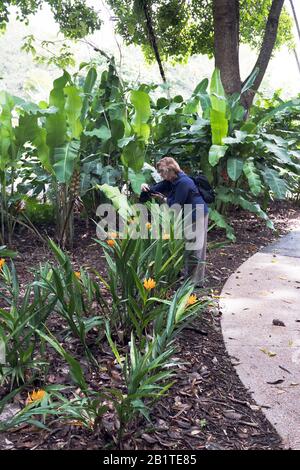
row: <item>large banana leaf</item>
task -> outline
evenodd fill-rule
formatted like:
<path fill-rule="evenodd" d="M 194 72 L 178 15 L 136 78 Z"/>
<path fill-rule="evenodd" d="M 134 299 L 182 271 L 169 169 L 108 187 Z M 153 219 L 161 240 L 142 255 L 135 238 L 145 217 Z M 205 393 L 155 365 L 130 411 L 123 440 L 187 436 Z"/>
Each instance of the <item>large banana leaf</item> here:
<path fill-rule="evenodd" d="M 129 169 L 128 174 L 129 179 L 133 190 L 136 194 L 140 194 L 141 190 L 141 186 L 146 180 L 145 175 L 142 173 L 135 173 L 133 170 Z"/>
<path fill-rule="evenodd" d="M 74 169 L 75 163 L 78 157 L 79 153 L 80 141 L 72 141 L 67 143 L 63 147 L 55 148 L 54 150 L 53 161 L 54 159 L 53 169 L 58 182 L 63 183 L 68 183 L 71 179 Z"/>
<path fill-rule="evenodd" d="M 248 132 L 239 130 L 235 130 L 237 131 L 234 131 L 235 137 L 227 137 L 223 138 L 223 144 L 236 144 L 243 143 L 248 136 L 249 135 Z"/>
<path fill-rule="evenodd" d="M 253 195 L 258 196 L 260 193 L 262 188 L 261 183 L 261 181 L 259 175 L 257 174 L 257 170 L 252 160 L 251 161 L 250 159 L 245 162 L 243 167 L 243 171 L 248 181 L 250 189 L 253 194 Z"/>
<path fill-rule="evenodd" d="M 228 147 L 229 146 L 223 145 L 212 145 L 209 151 L 209 162 L 211 166 L 216 166 L 221 158 L 224 156 Z"/>
<path fill-rule="evenodd" d="M 145 146 L 144 142 L 138 141 L 133 141 L 124 147 L 121 157 L 122 162 L 126 167 L 130 168 L 136 172 L 139 172 L 142 168 L 144 163 L 145 151 Z"/>
<path fill-rule="evenodd" d="M 81 122 L 83 123 L 87 115 L 88 110 L 89 106 L 90 96 L 94 86 L 97 78 L 97 74 L 96 70 L 93 66 L 92 68 L 90 68 L 84 82 L 83 89 L 84 97 L 82 105 L 81 114 Z"/>
<path fill-rule="evenodd" d="M 204 79 L 197 85 L 192 95 L 191 100 L 187 104 L 186 108 L 184 108 L 184 112 L 187 113 L 198 112 L 199 100 L 201 105 L 202 111 L 202 117 L 208 119 L 209 115 L 211 104 L 209 96 L 207 92 L 208 83 L 209 83 L 208 79 Z M 195 110 L 193 112 L 193 105 Z"/>
<path fill-rule="evenodd" d="M 35 138 L 37 130 L 39 129 L 38 125 L 37 116 L 32 114 L 33 115 L 27 114 L 20 115 L 18 125 L 14 130 L 16 138 L 16 146 L 21 147 L 27 142 L 32 142 Z"/>
<path fill-rule="evenodd" d="M 127 220 L 128 215 L 132 215 L 134 213 L 133 212 L 127 198 L 124 194 L 121 194 L 120 190 L 116 187 L 109 186 L 108 184 L 104 184 L 100 186 L 98 186 L 101 191 L 105 194 L 108 199 L 110 199 L 114 207 L 122 217 L 126 220 Z"/>
<path fill-rule="evenodd" d="M 212 135 L 212 145 L 223 145 L 223 138 L 227 137 L 228 129 L 228 124 L 227 109 L 228 105 L 227 100 L 224 89 L 222 83 L 219 69 L 216 68 L 213 73 L 211 80 L 210 87 L 210 98 L 211 104 L 210 115 L 210 119 Z"/>
<path fill-rule="evenodd" d="M 205 78 L 197 85 L 192 94 L 192 96 L 198 95 L 202 93 L 205 93 L 207 89 L 209 82 L 207 78 Z"/>
<path fill-rule="evenodd" d="M 42 101 L 38 104 L 31 102 L 26 101 L 16 96 L 13 96 L 16 106 L 16 108 L 22 110 L 25 114 L 34 115 L 38 117 L 44 116 L 50 114 L 54 114 L 58 112 L 58 108 L 54 106 L 49 106 L 49 108 L 47 103 Z"/>
<path fill-rule="evenodd" d="M 289 164 L 293 163 L 290 157 L 288 150 L 270 142 L 266 141 L 267 142 L 263 142 L 264 147 L 270 152 L 276 156 L 279 161 L 284 163 Z"/>
<path fill-rule="evenodd" d="M 150 99 L 148 94 L 143 91 L 135 90 L 131 91 L 130 99 L 135 109 L 135 113 L 132 120 L 132 125 L 134 130 L 138 137 L 142 138 L 146 142 L 148 141 L 150 133 L 150 127 L 147 123 L 149 119 L 151 114 L 150 103 Z"/>
<path fill-rule="evenodd" d="M 222 112 L 212 109 L 210 111 L 210 119 L 212 135 L 212 144 L 215 145 L 222 145 L 223 143 L 223 139 L 227 136 L 228 130 L 228 121 L 224 114 Z"/>
<path fill-rule="evenodd" d="M 37 155 L 39 159 L 44 167 L 49 173 L 53 173 L 53 169 L 52 164 L 50 158 L 50 150 L 47 144 L 47 133 L 45 128 L 38 128 L 36 131 L 34 140 L 32 141 L 33 145 L 37 148 Z"/>
<path fill-rule="evenodd" d="M 65 71 L 64 74 L 53 82 L 53 88 L 50 93 L 49 104 L 51 106 L 55 106 L 58 110 L 56 114 L 52 115 L 48 115 L 46 120 L 47 140 L 47 144 L 52 150 L 57 147 L 62 147 L 66 140 L 67 125 L 65 109 L 65 105 L 66 97 L 65 99 L 64 89 L 69 80 L 69 75 Z"/>
<path fill-rule="evenodd" d="M 115 120 L 111 120 L 110 124 L 111 130 L 111 135 L 112 141 L 116 146 L 118 142 L 118 141 L 124 137 L 124 133 L 126 129 L 124 122 L 125 121 L 123 121 L 119 119 L 113 119 Z"/>
<path fill-rule="evenodd" d="M 263 118 L 256 124 L 259 126 L 270 120 L 274 117 L 285 111 L 286 109 L 295 108 L 300 109 L 300 100 L 298 97 L 297 99 L 293 99 L 282 104 L 277 107 L 271 111 L 265 114 L 264 114 Z"/>
<path fill-rule="evenodd" d="M 4 170 L 7 163 L 10 158 L 10 149 L 14 142 L 15 138 L 12 125 L 12 111 L 15 105 L 15 103 L 12 96 L 7 93 L 2 91 L 0 94 L 0 104 L 1 108 L 0 121 L 0 170 Z"/>
<path fill-rule="evenodd" d="M 0 170 L 5 170 L 6 165 L 10 158 L 9 153 L 9 149 L 13 140 L 13 138 L 9 128 L 5 127 L 4 125 L 0 125 Z"/>
<path fill-rule="evenodd" d="M 265 182 L 269 187 L 274 194 L 275 198 L 280 199 L 285 199 L 287 191 L 289 189 L 287 184 L 286 181 L 281 178 L 276 170 L 268 168 L 265 168 L 262 172 L 263 177 Z"/>
<path fill-rule="evenodd" d="M 94 136 L 103 141 L 104 142 L 108 141 L 112 136 L 110 129 L 107 126 L 103 125 L 98 129 L 94 129 L 90 131 L 84 131 L 84 135 L 92 137 Z"/>
<path fill-rule="evenodd" d="M 243 167 L 244 163 L 242 159 L 236 158 L 229 158 L 227 162 L 227 171 L 228 175 L 233 181 L 237 181 L 240 176 L 241 176 L 243 169 Z"/>
<path fill-rule="evenodd" d="M 38 114 L 36 113 L 30 114 L 26 113 L 26 114 L 19 116 L 19 125 L 15 128 L 16 142 L 17 147 L 20 148 L 27 142 L 31 142 L 35 146 L 37 150 L 37 155 L 43 166 L 49 173 L 53 173 L 52 165 L 50 158 L 50 150 L 46 142 L 47 134 L 46 129 L 39 127 L 38 122 Z"/>
<path fill-rule="evenodd" d="M 210 94 L 211 106 L 214 110 L 218 111 L 225 116 L 226 115 L 227 105 L 227 101 L 224 89 L 222 83 L 220 74 L 220 70 L 216 68 L 213 73 L 212 76 L 210 84 Z"/>
<path fill-rule="evenodd" d="M 65 105 L 65 112 L 67 117 L 67 121 L 69 126 L 69 137 L 72 139 L 79 139 L 80 136 L 83 129 L 80 118 L 81 116 L 82 105 L 82 101 L 79 89 L 75 86 L 68 86 L 64 88 L 64 92 L 66 96 Z"/>

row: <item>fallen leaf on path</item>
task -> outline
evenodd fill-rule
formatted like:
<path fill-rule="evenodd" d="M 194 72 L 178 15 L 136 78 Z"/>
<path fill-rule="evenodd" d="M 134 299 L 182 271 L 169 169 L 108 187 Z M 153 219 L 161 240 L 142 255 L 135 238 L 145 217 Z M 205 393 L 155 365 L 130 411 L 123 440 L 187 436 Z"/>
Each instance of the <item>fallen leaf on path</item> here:
<path fill-rule="evenodd" d="M 276 352 L 270 351 L 269 351 L 265 348 L 260 348 L 260 352 L 261 351 L 270 357 L 274 357 L 278 354 Z"/>
<path fill-rule="evenodd" d="M 284 382 L 284 379 L 277 379 L 279 380 L 272 381 L 268 381 L 266 382 L 267 384 L 276 385 L 280 384 Z"/>

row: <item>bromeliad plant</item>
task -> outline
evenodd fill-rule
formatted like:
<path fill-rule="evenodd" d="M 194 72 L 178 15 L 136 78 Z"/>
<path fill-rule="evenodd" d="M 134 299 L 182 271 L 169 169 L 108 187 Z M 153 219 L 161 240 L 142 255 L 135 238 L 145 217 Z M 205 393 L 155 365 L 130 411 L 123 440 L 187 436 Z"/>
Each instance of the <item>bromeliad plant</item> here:
<path fill-rule="evenodd" d="M 100 329 L 104 322 L 103 314 L 107 312 L 107 304 L 98 286 L 82 268 L 79 272 L 75 272 L 69 257 L 51 240 L 49 240 L 49 245 L 58 263 L 58 267 L 52 266 L 48 263 L 40 268 L 36 285 L 49 295 L 55 302 L 55 311 L 66 321 L 69 328 L 69 333 L 80 339 L 82 345 L 87 356 L 91 360 L 95 360 L 87 343 L 87 335 L 90 330 Z M 93 304 L 95 300 L 102 315 L 91 315 L 94 309 Z M 100 331 L 98 331 L 100 337 Z"/>
<path fill-rule="evenodd" d="M 46 163 L 44 136 L 37 124 L 39 120 L 56 112 L 56 108 L 50 107 L 47 109 L 43 109 L 32 103 L 28 103 L 21 99 L 11 95 L 6 92 L 0 92 L 0 139 L 1 143 L 0 150 L 0 181 L 1 195 L 0 193 L 1 229 L 0 238 L 4 244 L 5 241 L 10 244 L 16 223 L 22 224 L 28 226 L 28 221 L 24 221 L 22 215 L 22 205 L 27 193 L 31 188 L 26 190 L 17 184 L 18 179 L 23 166 L 23 158 L 29 151 L 28 144 L 34 145 L 38 154 L 40 159 Z M 29 223 L 29 228 L 35 231 L 31 224 Z"/>
<path fill-rule="evenodd" d="M 159 313 L 161 307 L 152 297 L 154 292 L 156 297 L 165 298 L 177 281 L 183 264 L 184 240 L 174 238 L 175 225 L 170 224 L 169 228 L 171 229 L 169 233 L 161 233 L 163 225 L 163 214 L 158 211 L 153 224 L 141 219 L 139 225 L 138 216 L 134 212 L 134 206 L 130 205 L 126 197 L 120 194 L 118 189 L 102 186 L 101 188 L 112 201 L 124 221 L 127 233 L 109 233 L 106 240 L 95 240 L 102 246 L 107 264 L 107 271 L 108 279 L 101 278 L 112 298 L 112 321 L 116 330 L 122 330 L 127 336 L 133 326 L 139 338 Z M 152 229 L 159 234 L 159 238 L 151 238 Z M 139 230 L 143 231 L 146 238 L 139 237 Z"/>
<path fill-rule="evenodd" d="M 54 309 L 56 301 L 36 283 L 29 284 L 22 296 L 18 278 L 15 267 L 11 262 L 10 268 L 6 262 L 0 264 L 0 299 L 2 306 L 0 309 L 0 341 L 3 352 L 4 363 L 0 364 L 0 379 L 1 383 L 10 381 L 12 387 L 17 384 L 28 382 L 34 379 L 34 371 L 39 370 L 45 363 L 38 351 L 41 345 L 35 332 L 35 328 L 42 328 L 45 322 Z"/>

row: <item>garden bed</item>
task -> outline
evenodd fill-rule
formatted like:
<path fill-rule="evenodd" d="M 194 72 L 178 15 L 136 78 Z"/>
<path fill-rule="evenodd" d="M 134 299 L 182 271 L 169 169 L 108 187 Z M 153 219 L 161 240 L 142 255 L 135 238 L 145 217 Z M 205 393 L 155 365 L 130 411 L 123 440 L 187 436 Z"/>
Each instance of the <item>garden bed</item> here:
<path fill-rule="evenodd" d="M 176 355 L 181 362 L 176 372 L 175 383 L 166 396 L 159 401 L 151 411 L 151 424 L 147 424 L 142 418 L 137 418 L 126 431 L 121 444 L 124 449 L 281 449 L 281 439 L 240 381 L 225 350 L 220 325 L 220 313 L 218 307 L 218 295 L 227 278 L 235 271 L 242 262 L 276 238 L 276 234 L 266 227 L 262 221 L 239 210 L 230 214 L 230 221 L 236 232 L 238 242 L 210 250 L 208 254 L 207 275 L 207 289 L 201 293 L 212 299 L 213 303 L 199 319 L 181 333 L 177 340 L 178 351 Z M 8 432 L 0 434 L 0 449 L 95 449 L 114 448 L 117 424 L 114 413 L 107 413 L 96 433 L 75 425 L 52 426 L 50 431 L 41 430 L 25 424 Z M 16 248 L 19 254 L 15 264 L 23 285 L 32 280 L 35 265 L 51 257 L 49 251 L 30 235 L 23 231 L 16 239 Z M 99 245 L 92 240 L 96 233 L 91 225 L 87 230 L 85 223 L 81 221 L 77 225 L 75 244 L 72 255 L 75 271 L 81 267 L 93 267 L 104 274 Z M 97 374 L 87 374 L 86 380 L 95 391 L 103 386 L 122 387 L 120 371 L 109 348 L 103 347 L 101 355 L 96 356 L 101 368 Z M 273 203 L 269 213 L 280 235 L 290 231 L 299 220 L 300 211 L 289 202 Z M 69 383 L 68 370 L 66 364 L 48 351 L 48 359 L 51 365 L 48 377 L 49 383 Z M 82 351 L 79 341 L 73 340 L 67 344 L 73 355 L 82 361 Z M 211 245 L 225 240 L 223 232 L 216 230 L 208 235 Z M 14 398 L 14 406 L 24 406 L 27 394 L 23 391 Z M 3 389 L 1 397 L 8 391 Z M 60 325 L 53 325 L 59 331 Z"/>

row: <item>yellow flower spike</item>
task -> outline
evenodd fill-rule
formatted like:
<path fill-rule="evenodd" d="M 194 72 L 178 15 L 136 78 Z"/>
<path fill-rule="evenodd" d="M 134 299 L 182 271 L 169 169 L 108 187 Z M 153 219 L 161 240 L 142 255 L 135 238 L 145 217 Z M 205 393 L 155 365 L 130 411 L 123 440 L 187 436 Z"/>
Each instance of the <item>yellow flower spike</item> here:
<path fill-rule="evenodd" d="M 28 393 L 28 397 L 26 401 L 26 404 L 35 403 L 33 402 L 39 401 L 43 399 L 46 393 L 44 390 L 38 389 L 40 390 L 35 391 L 35 390 L 31 393 L 32 394 Z"/>
<path fill-rule="evenodd" d="M 0 271 L 1 271 L 6 262 L 4 258 L 1 258 L 0 261 Z"/>
<path fill-rule="evenodd" d="M 75 275 L 79 280 L 81 277 L 81 273 L 77 271 L 73 273 L 75 274 Z"/>
<path fill-rule="evenodd" d="M 115 240 L 111 239 L 108 239 L 106 243 L 111 247 L 113 247 L 115 244 Z"/>
<path fill-rule="evenodd" d="M 149 230 L 150 230 L 152 226 L 151 223 L 147 222 L 146 224 L 146 228 Z"/>
<path fill-rule="evenodd" d="M 192 294 L 192 296 L 191 294 L 187 300 L 187 304 L 185 305 L 189 306 L 195 304 L 197 301 L 198 300 L 196 295 L 194 294 Z"/>
<path fill-rule="evenodd" d="M 162 238 L 164 239 L 162 240 L 169 240 L 170 238 L 170 234 L 164 234 Z"/>
<path fill-rule="evenodd" d="M 143 282 L 144 287 L 146 290 L 150 290 L 154 288 L 155 288 L 156 284 L 155 280 L 151 279 L 153 278 L 147 278 L 149 279 L 144 279 L 144 284 Z"/>

